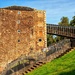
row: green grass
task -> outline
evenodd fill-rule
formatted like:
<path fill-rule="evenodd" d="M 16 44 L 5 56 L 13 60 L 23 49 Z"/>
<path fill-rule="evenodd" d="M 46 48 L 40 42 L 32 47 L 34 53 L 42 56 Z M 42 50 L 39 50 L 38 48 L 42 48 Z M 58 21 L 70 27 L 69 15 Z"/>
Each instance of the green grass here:
<path fill-rule="evenodd" d="M 46 64 L 41 67 L 38 68 L 27 74 L 25 75 L 75 75 L 75 50 L 65 55 L 60 58 L 53 60 L 53 61 Z"/>

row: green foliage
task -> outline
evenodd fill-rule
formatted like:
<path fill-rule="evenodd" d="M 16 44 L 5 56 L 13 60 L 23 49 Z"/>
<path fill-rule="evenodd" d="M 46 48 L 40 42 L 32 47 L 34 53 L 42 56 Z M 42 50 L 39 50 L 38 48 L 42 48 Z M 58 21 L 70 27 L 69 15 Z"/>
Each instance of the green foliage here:
<path fill-rule="evenodd" d="M 70 26 L 75 26 L 75 16 L 73 16 L 73 18 L 70 22 Z"/>
<path fill-rule="evenodd" d="M 70 21 L 70 23 L 69 25 L 69 21 L 68 17 L 63 17 L 61 18 L 59 23 L 58 24 L 63 26 L 67 26 L 72 25 L 70 26 L 75 26 L 75 16 L 73 16 L 73 20 Z M 47 37 L 47 46 L 48 46 L 53 43 L 55 43 L 61 40 L 66 39 L 64 38 L 66 37 L 58 36 L 54 38 L 53 39 L 53 35 L 48 34 Z"/>
<path fill-rule="evenodd" d="M 60 22 L 57 24 L 64 26 L 69 26 L 69 21 L 68 17 L 62 17 Z M 63 39 L 65 38 L 61 36 L 57 36 L 57 39 L 58 41 Z"/>
<path fill-rule="evenodd" d="M 47 34 L 47 46 L 48 46 L 53 43 L 54 43 L 54 40 L 53 35 Z"/>
<path fill-rule="evenodd" d="M 69 21 L 68 17 L 62 17 L 61 20 L 62 21 L 58 23 L 59 25 L 68 26 L 69 25 Z"/>
<path fill-rule="evenodd" d="M 60 58 L 53 60 L 53 61 L 46 64 L 41 67 L 40 67 L 36 69 L 30 73 L 26 74 L 27 75 L 75 75 L 75 50 L 65 55 Z"/>

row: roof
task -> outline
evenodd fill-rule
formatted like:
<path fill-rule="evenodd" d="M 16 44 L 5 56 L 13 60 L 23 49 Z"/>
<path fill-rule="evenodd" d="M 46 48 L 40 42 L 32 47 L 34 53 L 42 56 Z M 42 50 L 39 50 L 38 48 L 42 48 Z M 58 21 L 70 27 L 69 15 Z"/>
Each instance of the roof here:
<path fill-rule="evenodd" d="M 3 9 L 15 10 L 21 10 L 30 11 L 34 11 L 36 9 L 32 8 L 23 6 L 10 6 L 2 8 Z"/>

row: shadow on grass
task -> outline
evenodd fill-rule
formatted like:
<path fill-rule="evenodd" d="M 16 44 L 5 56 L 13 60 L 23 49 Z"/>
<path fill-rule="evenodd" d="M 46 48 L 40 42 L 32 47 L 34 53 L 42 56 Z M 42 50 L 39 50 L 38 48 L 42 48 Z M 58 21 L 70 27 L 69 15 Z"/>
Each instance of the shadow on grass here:
<path fill-rule="evenodd" d="M 75 75 L 75 70 L 74 70 L 67 72 L 63 72 L 58 75 Z"/>

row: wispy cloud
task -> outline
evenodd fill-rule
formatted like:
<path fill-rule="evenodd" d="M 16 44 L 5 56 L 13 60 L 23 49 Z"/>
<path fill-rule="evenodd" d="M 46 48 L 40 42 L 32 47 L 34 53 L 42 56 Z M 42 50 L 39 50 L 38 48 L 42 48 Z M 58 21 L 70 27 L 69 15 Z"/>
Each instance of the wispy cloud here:
<path fill-rule="evenodd" d="M 18 5 L 27 6 L 42 10 L 46 10 L 46 16 L 47 18 L 46 19 L 48 23 L 58 23 L 59 22 L 61 17 L 64 16 L 70 17 L 68 18 L 71 19 L 74 14 L 75 10 L 75 0 L 1 0 L 3 1 L 0 0 L 0 7 L 8 6 L 13 5 Z"/>

